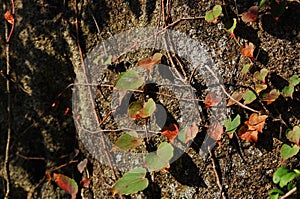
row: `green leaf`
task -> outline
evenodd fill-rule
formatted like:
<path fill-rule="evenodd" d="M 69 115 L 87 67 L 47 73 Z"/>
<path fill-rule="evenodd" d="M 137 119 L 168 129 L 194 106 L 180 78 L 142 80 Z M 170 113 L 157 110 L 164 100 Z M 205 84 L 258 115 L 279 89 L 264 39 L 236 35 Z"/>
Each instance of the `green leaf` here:
<path fill-rule="evenodd" d="M 98 55 L 93 61 L 94 64 L 98 64 L 100 60 L 102 57 L 102 55 Z"/>
<path fill-rule="evenodd" d="M 298 146 L 299 146 L 300 138 L 300 128 L 299 126 L 295 126 L 294 125 L 293 130 L 289 130 L 286 136 L 289 140 L 289 141 L 294 143 Z"/>
<path fill-rule="evenodd" d="M 186 139 L 186 133 L 189 127 L 185 126 L 187 127 L 185 127 L 181 130 L 180 130 L 178 134 L 178 138 L 181 142 L 185 143 Z"/>
<path fill-rule="evenodd" d="M 131 150 L 135 148 L 141 144 L 142 143 L 142 139 L 137 137 L 137 135 L 135 131 L 136 136 L 132 136 L 128 134 L 124 134 L 120 136 L 118 140 L 116 141 L 115 145 L 119 148 L 126 151 Z M 131 133 L 132 135 L 133 133 L 133 132 Z"/>
<path fill-rule="evenodd" d="M 294 86 L 288 85 L 290 86 L 285 86 L 282 91 L 283 96 L 287 97 L 291 97 L 292 98 L 294 90 Z"/>
<path fill-rule="evenodd" d="M 135 101 L 131 103 L 128 108 L 128 113 L 130 118 L 133 119 L 137 119 L 141 118 L 140 114 L 143 108 L 143 106 L 142 102 L 138 101 Z"/>
<path fill-rule="evenodd" d="M 268 0 L 261 0 L 259 4 L 259 8 L 260 8 L 264 7 L 267 2 L 268 4 Z"/>
<path fill-rule="evenodd" d="M 286 174 L 281 177 L 280 180 L 279 186 L 282 188 L 285 186 L 295 178 L 299 176 L 299 175 L 293 172 L 290 172 Z"/>
<path fill-rule="evenodd" d="M 269 69 L 264 68 L 262 69 L 260 70 L 262 71 L 256 71 L 253 76 L 255 76 L 253 77 L 263 82 L 265 82 L 265 79 L 269 71 L 267 70 Z"/>
<path fill-rule="evenodd" d="M 293 145 L 293 147 L 290 146 L 286 144 L 283 144 L 282 148 L 281 149 L 281 155 L 283 159 L 287 159 L 294 156 L 295 155 L 299 152 L 299 147 L 297 145 Z"/>
<path fill-rule="evenodd" d="M 157 155 L 162 159 L 169 161 L 173 156 L 173 149 L 172 145 L 166 142 L 162 142 L 158 147 L 157 151 Z"/>
<path fill-rule="evenodd" d="M 255 90 L 258 94 L 262 91 L 266 89 L 267 89 L 268 86 L 265 84 L 255 84 Z M 279 94 L 280 96 L 280 91 Z"/>
<path fill-rule="evenodd" d="M 267 104 L 270 104 L 274 102 L 280 95 L 280 94 L 279 90 L 275 89 L 273 89 L 268 93 L 267 93 L 262 96 L 262 100 L 267 102 Z"/>
<path fill-rule="evenodd" d="M 292 170 L 300 176 L 300 170 L 296 169 Z"/>
<path fill-rule="evenodd" d="M 143 104 L 142 103 L 142 102 L 137 101 L 133 102 L 129 105 L 128 112 L 129 115 L 131 119 L 137 119 L 150 117 L 155 111 L 156 109 L 156 105 L 153 99 L 151 97 L 148 101 Z"/>
<path fill-rule="evenodd" d="M 149 100 L 144 104 L 143 109 L 141 113 L 141 117 L 144 118 L 150 117 L 155 111 L 156 109 L 156 104 L 152 98 L 149 98 L 151 99 L 147 99 Z"/>
<path fill-rule="evenodd" d="M 107 65 L 111 64 L 112 60 L 112 55 L 109 55 L 103 63 L 103 65 Z"/>
<path fill-rule="evenodd" d="M 232 37 L 236 36 L 234 34 L 235 27 L 236 29 L 237 22 L 236 18 L 233 18 L 233 22 L 231 26 L 228 28 L 227 27 L 227 31 Z"/>
<path fill-rule="evenodd" d="M 145 164 L 147 168 L 151 171 L 156 171 L 160 170 L 169 166 L 169 162 L 173 156 L 173 151 L 174 149 L 172 145 L 166 142 L 162 142 L 158 147 L 156 153 L 153 152 L 146 155 L 145 160 Z"/>
<path fill-rule="evenodd" d="M 115 86 L 116 88 L 122 90 L 137 89 L 144 84 L 144 78 L 139 76 L 137 72 L 135 70 L 131 69 L 124 72 L 122 72 L 119 76 L 117 82 Z"/>
<path fill-rule="evenodd" d="M 299 84 L 300 82 L 300 77 L 299 79 L 298 75 L 293 75 L 289 80 L 289 85 L 291 86 L 295 86 Z"/>
<path fill-rule="evenodd" d="M 278 199 L 280 194 L 284 194 L 284 192 L 282 190 L 278 189 L 271 189 L 273 190 L 269 191 L 270 199 Z"/>
<path fill-rule="evenodd" d="M 289 191 L 295 187 L 296 187 L 297 184 L 295 183 L 291 183 L 287 185 L 287 190 Z"/>
<path fill-rule="evenodd" d="M 226 132 L 231 134 L 234 133 L 240 124 L 240 115 L 238 114 L 231 122 L 231 118 L 226 119 L 223 123 L 224 123 L 224 125 L 226 128 Z"/>
<path fill-rule="evenodd" d="M 281 177 L 288 173 L 289 172 L 291 171 L 287 168 L 285 167 L 281 167 L 277 169 L 273 175 L 273 178 L 272 179 L 275 184 L 279 183 L 281 179 Z"/>
<path fill-rule="evenodd" d="M 244 104 L 250 104 L 251 103 L 257 98 L 254 92 L 250 90 L 247 90 L 243 95 L 243 96 L 244 101 L 245 99 Z"/>
<path fill-rule="evenodd" d="M 222 13 L 222 9 L 221 5 L 215 5 L 213 8 L 213 13 L 215 17 L 219 17 Z"/>
<path fill-rule="evenodd" d="M 243 67 L 242 71 L 240 71 L 244 74 L 248 73 L 251 66 L 251 64 L 245 64 Z"/>
<path fill-rule="evenodd" d="M 270 198 L 268 199 L 279 199 L 279 193 L 273 193 L 275 194 L 270 194 Z"/>
<path fill-rule="evenodd" d="M 222 9 L 221 5 L 215 5 L 212 10 L 206 12 L 205 17 L 205 19 L 206 21 L 215 23 L 217 19 L 221 14 L 222 13 Z"/>
<path fill-rule="evenodd" d="M 113 195 L 117 193 L 122 194 L 131 194 L 136 193 L 139 191 L 143 190 L 147 187 L 149 183 L 147 178 L 145 178 L 146 173 L 146 169 L 144 168 L 136 168 L 126 173 L 116 182 L 111 191 L 113 194 Z"/>

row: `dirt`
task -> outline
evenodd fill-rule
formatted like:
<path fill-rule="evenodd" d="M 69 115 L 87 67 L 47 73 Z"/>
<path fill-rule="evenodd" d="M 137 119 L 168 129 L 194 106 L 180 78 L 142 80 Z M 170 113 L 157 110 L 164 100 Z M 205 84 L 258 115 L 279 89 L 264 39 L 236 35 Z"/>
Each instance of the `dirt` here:
<path fill-rule="evenodd" d="M 109 192 L 112 186 L 123 173 L 119 171 L 114 172 L 110 167 L 102 164 L 87 150 L 76 129 L 72 112 L 72 86 L 81 67 L 81 56 L 77 45 L 76 14 L 73 1 L 43 1 L 15 0 L 15 28 L 10 43 L 10 59 L 12 83 L 12 135 L 9 153 L 10 163 L 11 189 L 10 198 L 72 198 L 53 182 L 44 179 L 45 172 L 63 165 L 63 167 L 54 171 L 75 179 L 78 184 L 83 177 L 90 176 L 92 183 L 88 189 L 80 188 L 77 198 L 121 198 L 119 195 L 114 196 Z M 281 164 L 280 150 L 283 143 L 287 141 L 284 135 L 287 129 L 278 118 L 282 118 L 289 128 L 300 124 L 300 89 L 299 84 L 295 89 L 293 99 L 280 98 L 266 108 L 270 113 L 265 127 L 256 144 L 243 141 L 236 137 L 232 140 L 223 135 L 221 145 L 214 147 L 213 154 L 226 198 L 268 198 L 268 192 L 277 186 L 272 182 L 273 173 Z M 256 46 L 255 55 L 257 55 L 251 73 L 265 67 L 269 70 L 268 83 L 273 88 L 281 89 L 288 84 L 288 78 L 295 74 L 300 75 L 299 41 L 300 37 L 299 10 L 300 4 L 295 1 L 288 1 L 285 13 L 276 22 L 268 12 L 260 15 L 257 22 L 246 24 L 240 21 L 235 33 L 241 42 L 250 41 Z M 202 109 L 201 128 L 193 143 L 179 158 L 171 164 L 169 169 L 147 174 L 150 184 L 146 190 L 122 198 L 219 198 L 220 192 L 211 158 L 201 155 L 201 146 L 204 139 L 210 114 L 209 110 L 205 109 L 204 104 L 200 102 Z M 116 34 L 138 27 L 157 27 L 161 14 L 161 1 L 155 0 L 138 1 L 134 0 L 97 1 L 90 0 L 77 2 L 79 26 L 78 34 L 83 56 L 87 57 L 98 44 Z M 182 21 L 171 27 L 204 44 L 215 65 L 228 91 L 232 92 L 244 85 L 253 85 L 252 77 L 241 74 L 241 67 L 250 61 L 240 54 L 238 45 L 223 28 L 222 21 L 215 24 L 208 23 L 203 19 Z M 202 16 L 216 4 L 222 4 L 222 1 L 185 1 L 173 0 L 171 4 L 170 22 L 183 17 Z M 7 104 L 6 79 L 1 76 L 0 127 L 1 132 L 0 147 L 0 198 L 4 197 L 5 192 L 4 165 L 7 125 Z M 112 65 L 108 77 L 108 83 L 113 83 L 120 72 L 136 63 L 140 56 L 147 56 L 148 50 L 137 54 L 129 54 L 120 58 L 117 63 Z M 236 17 L 236 12 L 241 13 L 253 5 L 253 1 L 235 1 L 225 2 L 229 17 Z M 97 103 L 100 120 L 104 118 L 110 109 L 103 97 L 109 97 L 109 88 L 105 96 L 98 95 Z M 207 91 L 200 74 L 195 74 L 193 85 L 199 98 L 203 99 Z M 0 23 L 1 41 L 1 70 L 6 72 L 4 18 Z M 244 121 L 252 113 L 236 105 L 227 110 L 227 116 L 240 114 Z M 80 161 L 88 157 L 88 173 L 80 174 L 77 169 L 77 162 L 64 165 L 72 160 Z M 178 120 L 176 100 L 170 100 L 165 106 L 174 118 Z M 299 168 L 299 155 L 285 162 L 291 168 Z M 113 121 L 105 123 L 102 127 L 106 129 L 113 128 Z M 260 102 L 249 105 L 253 108 L 262 110 Z M 110 134 L 112 140 L 116 140 L 118 133 Z M 157 136 L 155 141 L 162 141 L 164 136 Z M 171 65 L 165 55 L 164 64 Z M 145 145 L 139 150 L 146 150 L 150 147 Z M 187 75 L 193 73 L 186 68 Z M 149 148 L 153 151 L 155 143 Z M 1 14 L 6 11 L 1 7 Z"/>

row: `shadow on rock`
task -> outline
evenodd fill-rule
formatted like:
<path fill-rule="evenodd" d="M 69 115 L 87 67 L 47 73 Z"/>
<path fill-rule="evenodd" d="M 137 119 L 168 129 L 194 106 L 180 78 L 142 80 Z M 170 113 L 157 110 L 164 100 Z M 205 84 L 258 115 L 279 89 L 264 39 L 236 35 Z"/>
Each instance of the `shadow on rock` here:
<path fill-rule="evenodd" d="M 183 153 L 181 157 L 171 164 L 170 167 L 169 171 L 174 178 L 180 183 L 184 185 L 198 187 L 207 187 L 203 179 L 200 175 L 199 169 L 188 154 L 187 153 Z M 180 153 L 180 149 L 174 148 L 174 153 Z"/>

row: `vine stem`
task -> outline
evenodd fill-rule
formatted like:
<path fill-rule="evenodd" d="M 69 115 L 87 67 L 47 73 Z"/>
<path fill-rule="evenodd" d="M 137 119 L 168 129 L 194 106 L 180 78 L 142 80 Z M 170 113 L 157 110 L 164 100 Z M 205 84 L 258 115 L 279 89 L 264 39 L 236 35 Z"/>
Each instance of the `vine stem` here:
<path fill-rule="evenodd" d="M 227 199 L 226 195 L 224 193 L 222 184 L 221 177 L 217 169 L 217 164 L 215 158 L 214 152 L 210 151 L 209 150 L 209 154 L 212 162 L 212 167 L 216 178 L 216 182 L 220 190 L 220 197 L 218 198 L 223 199 Z"/>
<path fill-rule="evenodd" d="M 9 156 L 11 139 L 12 125 L 12 106 L 11 89 L 10 80 L 6 78 L 6 82 L 7 102 L 7 120 L 8 120 L 6 145 L 5 150 L 4 171 L 4 177 L 6 181 L 6 189 L 4 198 L 7 199 L 9 198 L 11 184 L 9 164 Z M 8 31 L 8 22 L 5 23 L 5 35 L 6 43 L 5 47 L 6 65 L 6 77 L 10 77 L 11 70 L 10 61 L 10 56 L 9 51 L 10 53 L 10 47 L 9 42 L 14 29 L 14 19 L 12 25 L 10 32 L 9 34 Z M 13 16 L 14 14 L 14 0 L 11 0 L 11 12 Z M 6 5 L 4 3 L 3 7 L 5 11 L 6 9 Z"/>
<path fill-rule="evenodd" d="M 9 34 L 6 38 L 6 42 L 9 43 L 11 37 L 14 30 L 15 22 L 15 20 L 12 21 L 12 26 Z M 15 11 L 14 6 L 14 0 L 11 0 L 11 14 L 14 16 Z M 6 34 L 7 36 L 8 31 Z"/>
<path fill-rule="evenodd" d="M 211 73 L 211 74 L 218 82 L 219 83 L 222 90 L 225 95 L 233 101 L 243 108 L 259 114 L 260 114 L 260 112 L 247 106 L 236 100 L 227 92 L 224 86 L 220 84 L 219 79 L 213 70 L 206 65 L 203 66 Z"/>
<path fill-rule="evenodd" d="M 73 1 L 74 5 L 75 19 L 76 37 L 77 46 L 79 51 L 83 72 L 85 76 L 86 83 L 88 83 L 88 80 L 87 73 L 82 50 L 79 39 L 79 30 L 78 13 L 77 4 L 77 0 L 75 0 Z M 113 168 L 111 158 L 108 152 L 105 141 L 103 136 L 103 132 L 101 130 L 99 134 L 101 138 L 102 146 L 104 147 L 105 155 L 109 163 L 109 165 L 112 171 L 112 173 L 115 179 L 118 179 L 115 171 Z M 89 85 L 88 89 L 89 95 L 93 108 L 94 111 L 93 112 L 94 116 L 96 119 L 97 124 L 100 128 L 100 123 L 98 119 L 98 116 L 96 112 L 96 106 L 94 101 L 92 91 Z M 119 197 L 122 198 L 122 196 Z"/>

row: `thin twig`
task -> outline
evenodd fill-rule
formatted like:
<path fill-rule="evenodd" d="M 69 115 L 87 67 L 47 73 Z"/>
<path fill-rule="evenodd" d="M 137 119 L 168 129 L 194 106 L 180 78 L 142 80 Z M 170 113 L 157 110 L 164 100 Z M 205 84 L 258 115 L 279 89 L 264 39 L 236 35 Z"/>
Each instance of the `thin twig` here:
<path fill-rule="evenodd" d="M 40 160 L 45 161 L 46 159 L 47 158 L 41 157 L 30 157 L 20 154 L 17 152 L 16 155 L 26 160 Z"/>
<path fill-rule="evenodd" d="M 82 66 L 83 72 L 85 76 L 86 83 L 88 83 L 88 80 L 86 68 L 84 61 L 83 54 L 80 43 L 79 38 L 79 28 L 78 15 L 77 4 L 77 0 L 74 0 L 74 9 L 76 17 L 75 21 L 76 35 L 77 46 L 80 54 Z M 108 151 L 103 136 L 102 132 L 100 132 L 101 142 L 103 143 L 101 143 L 104 148 L 105 154 L 107 159 L 109 163 L 109 165 L 115 178 L 116 180 L 117 178 L 117 176 L 114 169 L 113 170 L 112 162 L 110 156 L 107 151 Z M 97 126 L 101 127 L 100 126 L 100 124 L 98 120 L 98 116 L 96 112 L 96 107 L 94 99 L 93 101 L 93 96 L 92 91 L 90 87 L 88 87 L 89 96 L 92 104 L 94 117 L 96 118 Z"/>
<path fill-rule="evenodd" d="M 77 163 L 79 161 L 77 160 L 72 160 L 68 162 L 59 166 L 49 169 L 48 172 L 52 172 L 58 170 L 67 166 L 73 163 Z"/>
<path fill-rule="evenodd" d="M 228 97 L 233 101 L 243 108 L 244 108 L 251 111 L 256 113 L 260 113 L 260 112 L 245 105 L 235 99 L 228 93 L 223 85 L 219 83 L 221 88 L 224 94 Z M 208 67 L 210 66 L 205 65 L 204 66 L 211 74 L 215 79 L 215 80 L 219 81 L 219 79 L 211 68 Z"/>
<path fill-rule="evenodd" d="M 216 161 L 214 155 L 211 151 L 210 149 L 209 152 L 211 159 L 214 173 L 216 178 L 216 182 L 220 190 L 220 198 L 226 199 L 226 197 L 224 193 L 223 192 L 223 188 L 219 174 L 218 170 L 217 172 Z"/>
<path fill-rule="evenodd" d="M 93 19 L 96 26 L 99 37 L 103 40 L 103 39 L 100 34 L 101 32 L 98 24 L 92 12 L 93 11 L 89 11 L 91 12 L 91 15 Z M 105 42 L 103 42 L 103 47 L 105 55 L 106 56 L 108 56 L 105 44 Z"/>
<path fill-rule="evenodd" d="M 280 199 L 286 199 L 287 198 L 297 191 L 297 187 L 295 187 L 289 191 L 284 195 L 279 198 Z"/>
<path fill-rule="evenodd" d="M 121 57 L 126 54 L 131 50 L 136 48 L 136 47 L 139 43 L 143 43 L 148 41 L 154 37 L 158 37 L 157 36 L 173 26 L 174 26 L 180 22 L 183 21 L 187 20 L 191 20 L 204 19 L 204 17 L 203 16 L 199 16 L 197 17 L 184 17 L 177 20 L 169 24 L 163 28 L 147 38 L 146 38 L 143 40 L 138 40 L 134 41 L 134 44 L 126 50 L 114 58 L 114 61 L 116 61 Z"/>

